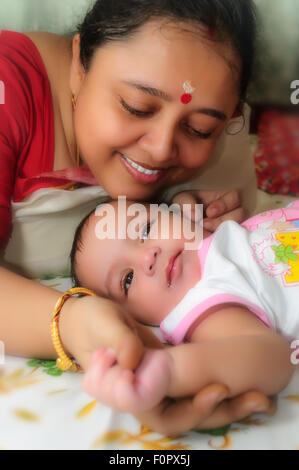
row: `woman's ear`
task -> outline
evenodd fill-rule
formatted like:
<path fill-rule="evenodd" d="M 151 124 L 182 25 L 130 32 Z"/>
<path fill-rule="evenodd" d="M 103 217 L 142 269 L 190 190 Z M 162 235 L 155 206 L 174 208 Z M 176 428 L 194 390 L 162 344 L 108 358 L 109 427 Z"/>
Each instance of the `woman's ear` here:
<path fill-rule="evenodd" d="M 72 56 L 70 72 L 70 80 L 69 82 L 71 91 L 73 95 L 77 96 L 81 85 L 84 79 L 85 75 L 85 71 L 80 59 L 80 35 L 76 34 L 73 38 L 72 43 Z"/>

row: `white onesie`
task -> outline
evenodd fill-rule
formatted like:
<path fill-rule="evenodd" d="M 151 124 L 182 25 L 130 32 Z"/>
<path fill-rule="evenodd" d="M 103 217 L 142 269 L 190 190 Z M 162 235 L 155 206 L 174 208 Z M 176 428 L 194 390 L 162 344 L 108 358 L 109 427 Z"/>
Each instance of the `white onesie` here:
<path fill-rule="evenodd" d="M 299 200 L 290 204 L 287 208 L 270 211 L 253 217 L 241 225 L 231 221 L 223 222 L 215 233 L 204 240 L 199 248 L 198 253 L 202 276 L 195 286 L 191 288 L 181 301 L 163 321 L 160 326 L 164 339 L 175 345 L 183 342 L 189 329 L 194 322 L 211 307 L 227 303 L 233 303 L 242 304 L 254 314 L 266 325 L 284 336 L 290 341 L 299 338 Z"/>

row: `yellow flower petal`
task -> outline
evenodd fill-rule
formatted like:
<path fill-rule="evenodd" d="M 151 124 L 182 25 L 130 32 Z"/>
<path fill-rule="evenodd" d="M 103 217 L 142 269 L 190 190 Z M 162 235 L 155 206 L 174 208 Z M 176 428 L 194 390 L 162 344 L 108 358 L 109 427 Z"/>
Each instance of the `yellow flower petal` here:
<path fill-rule="evenodd" d="M 214 442 L 211 439 L 209 442 L 210 447 L 215 450 L 226 450 L 230 448 L 232 444 L 232 443 L 231 439 L 229 435 L 225 435 L 224 437 L 223 435 L 223 443 L 218 446 L 212 443 Z"/>
<path fill-rule="evenodd" d="M 189 449 L 189 447 L 179 443 L 177 443 L 166 445 L 162 445 L 161 441 L 157 440 L 157 441 L 146 442 L 144 441 L 142 442 L 142 446 L 144 450 L 185 450 Z"/>
<path fill-rule="evenodd" d="M 108 432 L 104 434 L 95 441 L 92 446 L 93 449 L 96 449 L 100 447 L 104 444 L 110 442 L 117 441 L 121 441 L 121 440 L 126 434 L 127 433 L 123 430 L 116 430 L 118 431 L 114 431 Z"/>
<path fill-rule="evenodd" d="M 40 419 L 38 415 L 34 413 L 24 409 L 15 409 L 14 412 L 15 416 L 20 419 L 26 421 L 32 422 L 36 422 L 40 421 Z"/>
<path fill-rule="evenodd" d="M 284 397 L 284 398 L 295 403 L 298 403 L 299 405 L 299 395 L 291 395 Z"/>
<path fill-rule="evenodd" d="M 5 371 L 2 370 L 0 376 L 0 393 L 10 393 L 16 389 L 28 386 L 43 381 L 40 377 L 39 379 L 29 378 L 31 372 L 25 376 L 25 369 L 17 369 L 10 373 L 5 374 Z"/>
<path fill-rule="evenodd" d="M 77 413 L 76 417 L 77 419 L 81 419 L 85 417 L 90 413 L 91 413 L 97 404 L 98 402 L 95 400 L 85 406 Z"/>
<path fill-rule="evenodd" d="M 47 395 L 53 395 L 61 393 L 63 393 L 70 390 L 71 389 L 56 389 L 58 390 L 53 390 L 48 392 Z"/>
<path fill-rule="evenodd" d="M 11 373 L 7 375 L 7 379 L 9 380 L 13 380 L 18 378 L 24 375 L 25 371 L 23 368 L 22 369 L 18 369 Z"/>

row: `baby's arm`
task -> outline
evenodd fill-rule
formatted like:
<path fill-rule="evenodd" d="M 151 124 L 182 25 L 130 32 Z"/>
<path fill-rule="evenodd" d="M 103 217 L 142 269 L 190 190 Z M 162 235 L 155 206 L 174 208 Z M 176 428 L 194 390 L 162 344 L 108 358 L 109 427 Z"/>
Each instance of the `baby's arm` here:
<path fill-rule="evenodd" d="M 238 395 L 249 390 L 255 390 L 268 395 L 273 395 L 281 391 L 287 384 L 291 378 L 294 368 L 290 361 L 291 353 L 290 346 L 286 340 L 268 328 L 250 312 L 246 308 L 234 305 L 227 305 L 220 309 L 216 308 L 210 311 L 204 320 L 197 325 L 195 324 L 187 336 L 191 343 L 181 345 L 168 351 L 172 359 L 172 379 L 168 393 L 172 396 L 174 391 L 179 396 L 194 393 L 207 384 L 215 381 L 226 385 L 229 390 L 229 397 Z"/>
<path fill-rule="evenodd" d="M 294 368 L 290 361 L 290 348 L 287 341 L 266 327 L 245 308 L 236 306 L 227 306 L 218 311 L 214 309 L 199 325 L 195 325 L 189 335 L 189 339 L 194 342 L 157 351 L 147 350 L 140 365 L 134 372 L 125 372 L 118 367 L 112 354 L 104 354 L 94 370 L 95 375 L 91 379 L 96 385 L 99 400 L 122 411 L 136 412 L 154 407 L 163 397 L 184 397 L 196 394 L 201 389 L 212 383 L 222 383 L 228 387 L 229 392 L 228 397 L 234 397 L 250 390 L 255 390 L 268 395 L 274 395 L 283 389 L 291 378 Z"/>
<path fill-rule="evenodd" d="M 222 383 L 229 388 L 229 397 L 238 395 L 249 390 L 255 390 L 266 395 L 273 395 L 281 391 L 289 383 L 295 367 L 291 364 L 291 348 L 286 340 L 268 328 L 244 307 L 229 305 L 220 309 L 216 308 L 210 311 L 205 319 L 197 325 L 193 326 L 187 337 L 191 342 L 167 350 L 172 359 L 172 370 L 168 393 L 169 396 L 183 396 L 196 393 L 200 389 L 210 383 Z"/>

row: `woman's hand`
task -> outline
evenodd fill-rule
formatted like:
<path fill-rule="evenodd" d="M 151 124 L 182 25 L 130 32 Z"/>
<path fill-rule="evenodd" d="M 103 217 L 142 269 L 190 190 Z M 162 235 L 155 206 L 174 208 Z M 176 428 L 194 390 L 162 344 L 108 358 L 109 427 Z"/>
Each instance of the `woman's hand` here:
<path fill-rule="evenodd" d="M 167 398 L 152 410 L 145 412 L 134 414 L 137 419 L 152 430 L 166 436 L 175 436 L 193 429 L 196 430 L 205 430 L 216 429 L 244 419 L 255 413 L 262 413 L 271 416 L 276 412 L 276 403 L 275 398 L 271 399 L 258 392 L 248 392 L 235 398 L 227 400 L 228 391 L 224 385 L 218 384 L 212 384 L 201 390 L 195 397 L 182 399 L 177 401 Z"/>
<path fill-rule="evenodd" d="M 149 348 L 163 348 L 163 345 L 149 329 L 135 321 L 132 317 L 125 313 L 121 307 L 116 303 L 110 300 L 104 298 L 85 296 L 87 297 L 69 299 L 65 304 L 62 310 L 60 321 L 60 332 L 61 340 L 66 352 L 77 360 L 85 372 L 90 367 L 92 353 L 101 348 L 111 348 L 114 352 L 119 365 L 123 369 L 133 370 L 137 367 L 143 356 L 145 346 Z"/>
<path fill-rule="evenodd" d="M 188 191 L 184 191 L 179 193 L 174 196 L 172 202 L 180 205 L 187 204 L 195 205 L 196 203 L 204 205 L 204 216 L 203 227 L 207 230 L 211 232 L 215 231 L 219 224 L 227 220 L 233 220 L 239 223 L 243 222 L 246 217 L 245 211 L 242 207 L 240 197 L 238 191 L 234 190 L 192 190 Z M 193 216 L 194 219 L 194 212 L 190 212 Z"/>

